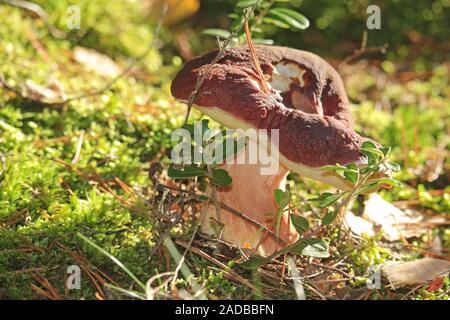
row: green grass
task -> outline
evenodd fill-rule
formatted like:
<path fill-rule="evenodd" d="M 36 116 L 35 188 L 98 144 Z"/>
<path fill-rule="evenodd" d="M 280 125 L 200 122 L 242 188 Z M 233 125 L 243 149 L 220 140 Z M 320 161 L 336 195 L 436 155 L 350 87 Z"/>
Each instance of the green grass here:
<path fill-rule="evenodd" d="M 152 183 L 148 173 L 152 161 L 168 162 L 171 131 L 182 124 L 184 107 L 170 97 L 169 88 L 171 78 L 182 62 L 178 56 L 163 57 L 156 49 L 137 67 L 142 80 L 125 77 L 100 96 L 74 101 L 59 109 L 29 103 L 5 89 L 0 89 L 0 150 L 6 170 L 0 169 L 0 299 L 42 299 L 42 295 L 33 290 L 33 285 L 43 288 L 33 275 L 42 274 L 65 299 L 94 299 L 98 290 L 84 271 L 80 290 L 64 291 L 67 266 L 80 263 L 65 248 L 84 256 L 93 272 L 103 271 L 120 287 L 130 290 L 140 290 L 121 268 L 75 235 L 80 232 L 119 260 L 142 282 L 157 274 L 175 269 L 176 265 L 162 248 L 152 257 L 150 253 L 167 227 L 158 218 Z M 418 208 L 433 213 L 447 213 L 450 208 L 448 177 L 449 159 L 445 160 L 442 171 L 434 181 L 427 180 L 433 169 L 432 160 L 449 152 L 449 145 L 438 148 L 449 132 L 448 66 L 435 65 L 430 78 L 402 83 L 397 81 L 392 68 L 388 68 L 388 84 L 383 92 L 375 87 L 375 75 L 361 70 L 355 82 L 360 84 L 349 91 L 358 125 L 357 130 L 393 148 L 393 158 L 405 167 L 397 177 L 411 187 L 381 192 L 386 199 L 418 201 Z M 103 86 L 107 79 L 71 60 L 71 52 L 76 45 L 90 47 L 107 54 L 124 67 L 135 57 L 144 51 L 152 38 L 153 24 L 140 15 L 135 3 L 124 8 L 120 1 L 109 7 L 102 1 L 85 1 L 80 4 L 89 14 L 82 19 L 83 30 L 71 33 L 64 40 L 52 38 L 42 21 L 31 17 L 22 10 L 5 5 L 0 5 L 0 69 L 11 84 L 19 86 L 29 79 L 45 87 L 52 76 L 60 82 L 68 96 Z M 226 278 L 222 269 L 190 252 L 186 262 L 211 297 L 230 299 L 257 297 L 250 290 Z M 368 264 L 383 262 L 387 257 L 385 245 L 377 238 L 369 240 L 362 250 L 353 252 L 348 261 L 350 270 L 356 275 L 362 275 Z M 50 21 L 60 28 L 64 28 L 65 1 L 39 1 L 51 13 Z M 295 298 L 294 291 L 264 285 L 263 294 L 265 298 Z M 448 277 L 443 288 L 433 293 L 420 289 L 410 298 L 423 299 L 448 298 Z M 190 219 L 170 230 L 173 237 L 188 240 L 192 231 Z M 450 231 L 438 226 L 432 233 L 440 235 L 444 247 L 450 248 Z M 297 193 L 307 198 L 313 197 L 294 176 L 290 181 Z M 381 95 L 389 102 L 392 112 L 383 111 L 373 103 Z M 116 177 L 135 189 L 141 198 L 128 194 L 116 181 Z M 38 39 L 48 57 L 37 52 L 30 39 L 30 32 Z M 84 135 L 79 162 L 72 164 L 80 135 Z M 256 283 L 260 277 L 233 267 L 241 275 Z M 310 181 L 313 192 L 318 194 L 325 187 Z M 415 240 L 415 244 L 422 245 L 430 240 L 427 235 Z M 417 252 L 403 252 L 411 259 L 418 257 Z M 309 208 L 293 197 L 300 210 Z M 180 288 L 188 286 L 182 278 L 176 283 Z M 388 298 L 374 294 L 373 298 Z M 119 33 L 118 27 L 128 31 Z M 107 297 L 118 295 L 112 291 Z"/>

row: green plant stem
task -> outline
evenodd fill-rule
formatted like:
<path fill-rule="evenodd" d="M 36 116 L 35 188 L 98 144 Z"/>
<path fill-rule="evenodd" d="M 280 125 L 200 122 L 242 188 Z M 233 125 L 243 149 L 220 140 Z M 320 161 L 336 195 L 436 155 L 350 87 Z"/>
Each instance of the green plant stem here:
<path fill-rule="evenodd" d="M 201 291 L 200 298 L 207 301 L 207 296 L 203 293 L 203 289 L 194 278 L 194 276 L 184 261 L 184 257 L 179 252 L 170 237 L 165 237 L 164 244 L 168 250 L 170 254 L 179 267 L 181 272 L 185 278 L 192 287 L 196 293 Z"/>
<path fill-rule="evenodd" d="M 132 279 L 145 291 L 146 288 L 144 283 L 141 282 L 126 266 L 122 264 L 122 262 L 105 250 L 96 244 L 88 238 L 82 234 L 78 232 L 77 231 L 77 236 L 81 239 L 100 252 L 109 258 L 115 263 Z"/>

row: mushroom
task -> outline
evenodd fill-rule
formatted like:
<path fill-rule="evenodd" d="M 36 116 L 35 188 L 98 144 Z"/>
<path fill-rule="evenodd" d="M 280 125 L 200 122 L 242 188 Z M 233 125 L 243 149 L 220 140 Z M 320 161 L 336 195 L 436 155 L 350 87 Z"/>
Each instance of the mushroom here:
<path fill-rule="evenodd" d="M 218 52 L 214 51 L 186 63 L 172 82 L 171 91 L 175 98 L 186 101 L 194 90 L 198 79 L 208 70 L 200 87 L 195 102 L 195 108 L 222 124 L 233 129 L 279 129 L 279 169 L 275 175 L 260 175 L 263 163 L 247 164 L 223 164 L 222 168 L 226 169 L 234 181 L 230 187 L 219 189 L 217 193 L 218 200 L 265 226 L 271 233 L 265 232 L 257 225 L 227 210 L 222 210 L 216 217 L 216 208 L 209 208 L 203 221 L 201 230 L 208 234 L 214 233 L 214 220 L 219 220 L 224 226 L 221 238 L 242 247 L 253 248 L 260 254 L 268 255 L 298 240 L 299 236 L 290 222 L 288 214 L 283 214 L 278 232 L 278 239 L 274 236 L 275 223 L 268 218 L 268 214 L 276 212 L 274 189 L 284 189 L 286 177 L 289 171 L 327 184 L 342 190 L 351 189 L 351 184 L 336 173 L 320 169 L 325 165 L 363 163 L 367 160 L 359 150 L 365 139 L 353 131 L 353 121 L 349 108 L 349 102 L 340 76 L 328 63 L 315 54 L 290 48 L 271 46 L 255 46 L 256 54 L 265 78 L 259 78 L 249 50 L 243 46 L 226 50 L 219 61 L 210 67 Z M 264 92 L 261 81 L 266 81 L 271 92 Z M 248 156 L 249 149 L 245 148 L 237 157 Z"/>

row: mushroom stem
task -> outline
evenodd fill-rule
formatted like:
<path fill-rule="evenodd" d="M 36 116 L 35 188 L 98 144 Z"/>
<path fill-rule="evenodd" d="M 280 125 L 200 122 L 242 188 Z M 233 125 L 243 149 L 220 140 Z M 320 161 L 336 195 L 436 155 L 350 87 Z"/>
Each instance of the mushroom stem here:
<path fill-rule="evenodd" d="M 254 164 L 247 164 L 240 158 L 249 154 L 247 147 L 235 157 L 237 163 L 221 165 L 234 180 L 230 187 L 218 189 L 216 193 L 217 200 L 233 208 L 265 226 L 276 234 L 276 216 L 277 208 L 274 196 L 274 189 L 285 189 L 285 183 L 288 169 L 280 164 L 278 171 L 273 175 L 261 175 L 261 168 L 265 166 L 259 162 Z M 220 214 L 223 227 L 221 235 L 224 240 L 242 247 L 255 249 L 257 253 L 266 256 L 296 241 L 299 236 L 291 224 L 287 213 L 283 213 L 278 234 L 280 241 L 273 236 L 242 218 L 226 210 L 221 210 Z M 218 219 L 214 205 L 210 205 L 202 223 L 202 231 L 207 234 L 215 234 L 218 230 Z"/>

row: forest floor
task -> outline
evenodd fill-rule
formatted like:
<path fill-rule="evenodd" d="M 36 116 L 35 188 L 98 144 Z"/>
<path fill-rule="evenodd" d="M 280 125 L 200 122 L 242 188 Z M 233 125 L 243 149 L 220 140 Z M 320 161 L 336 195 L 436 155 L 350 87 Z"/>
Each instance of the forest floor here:
<path fill-rule="evenodd" d="M 76 97 L 83 93 L 101 89 L 122 72 L 132 60 L 145 51 L 153 36 L 145 23 L 127 16 L 90 18 L 98 23 L 88 35 L 59 39 L 51 35 L 48 26 L 19 8 L 3 5 L 0 11 L 0 70 L 3 75 L 0 96 L 0 299 L 107 299 L 135 297 L 182 298 L 195 294 L 190 283 L 180 274 L 174 285 L 150 292 L 140 286 L 153 276 L 174 271 L 177 266 L 162 238 L 169 236 L 181 254 L 187 246 L 186 265 L 209 299 L 296 299 L 292 276 L 285 270 L 282 256 L 253 272 L 240 267 L 241 252 L 218 241 L 197 236 L 190 247 L 188 245 L 201 204 L 192 200 L 185 206 L 179 206 L 179 194 L 175 191 L 165 192 L 154 187 L 160 182 L 180 187 L 164 175 L 169 163 L 170 133 L 182 125 L 186 106 L 170 97 L 170 80 L 183 63 L 180 57 L 161 58 L 156 48 L 116 82 L 93 95 Z M 402 72 L 402 65 L 387 61 L 377 64 L 362 60 L 356 64 L 343 66 L 339 70 L 345 81 L 359 132 L 392 147 L 391 158 L 403 166 L 396 178 L 403 182 L 403 187 L 378 192 L 381 198 L 372 198 L 372 210 L 383 210 L 388 202 L 408 217 L 412 215 L 420 219 L 406 218 L 407 228 L 393 227 L 395 236 L 384 231 L 342 238 L 336 225 L 326 228 L 320 236 L 329 243 L 331 256 L 325 259 L 297 256 L 297 265 L 308 299 L 450 299 L 450 281 L 448 277 L 436 277 L 430 281 L 396 288 L 382 274 L 380 286 L 372 290 L 365 285 L 372 269 L 389 261 L 416 261 L 425 257 L 449 261 L 450 240 L 449 149 L 449 62 L 423 72 Z M 303 200 L 313 198 L 329 187 L 291 175 L 288 180 L 292 190 L 294 210 L 308 217 L 311 224 L 320 222 L 320 209 Z M 81 267 L 81 285 L 79 290 L 66 288 L 67 267 L 73 265 Z M 367 196 L 352 206 L 354 214 L 371 214 L 363 204 Z M 127 36 L 108 26 L 114 25 L 111 20 L 126 24 Z M 158 162 L 164 170 L 155 180 L 153 169 Z M 198 191 L 196 185 L 191 182 L 182 184 L 186 190 Z M 106 254 L 77 234 L 81 234 L 111 255 Z M 53 103 L 75 95 L 76 99 L 62 103 Z M 200 119 L 201 115 L 195 111 L 190 119 Z M 126 270 L 110 258 L 120 260 Z M 153 282 L 153 288 L 165 278 Z"/>

